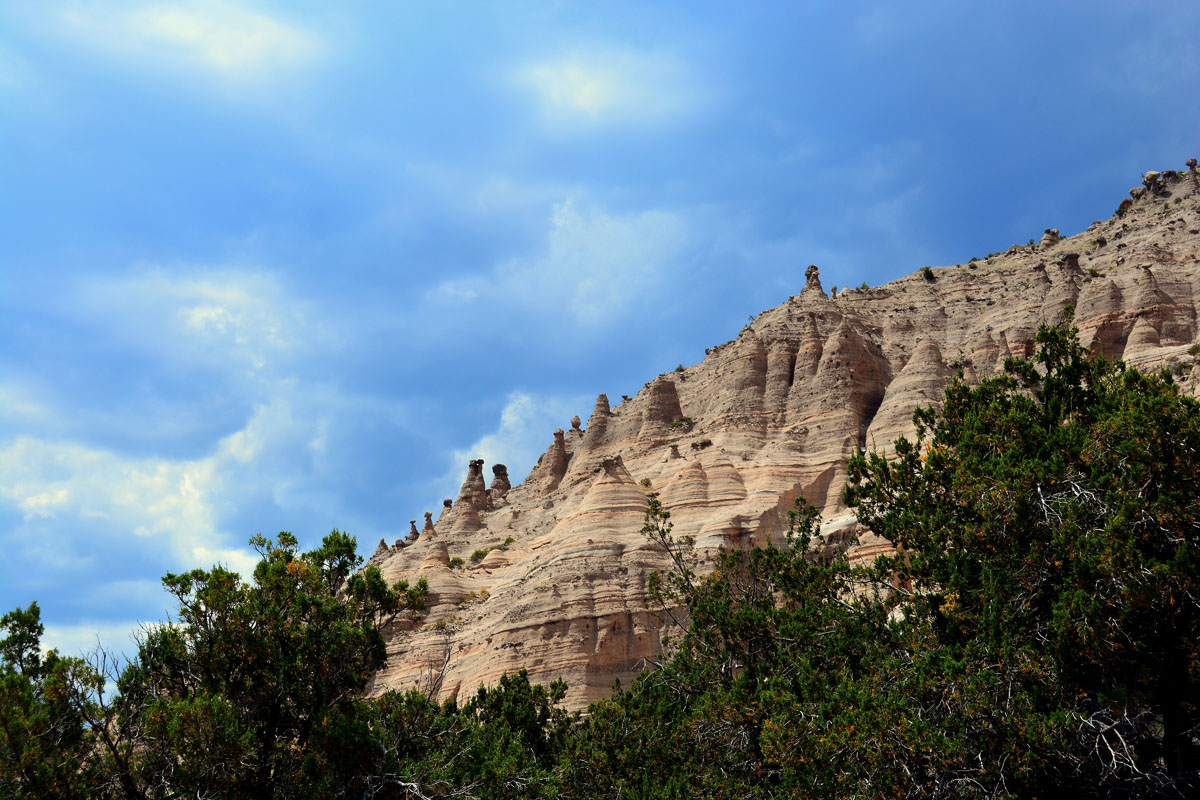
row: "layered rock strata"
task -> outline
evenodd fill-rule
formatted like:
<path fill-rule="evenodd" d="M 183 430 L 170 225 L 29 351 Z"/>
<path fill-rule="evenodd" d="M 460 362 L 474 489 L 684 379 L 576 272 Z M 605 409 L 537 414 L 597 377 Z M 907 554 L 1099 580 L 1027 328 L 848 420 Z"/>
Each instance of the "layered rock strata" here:
<path fill-rule="evenodd" d="M 666 561 L 640 533 L 648 492 L 659 492 L 679 536 L 692 535 L 701 555 L 782 537 L 793 502 L 799 495 L 822 510 L 831 547 L 859 536 L 851 556 L 870 559 L 887 545 L 855 524 L 840 500 L 848 457 L 859 447 L 888 448 L 897 435 L 911 431 L 914 406 L 936 404 L 957 372 L 969 383 L 1000 372 L 1007 357 L 1031 355 L 1035 330 L 1073 304 L 1083 344 L 1144 369 L 1167 367 L 1195 394 L 1200 350 L 1200 188 L 1194 160 L 1186 172 L 1149 173 L 1113 217 L 1067 239 L 1048 227 L 1039 244 L 1020 246 L 965 264 L 920 271 L 883 286 L 824 294 L 816 266 L 807 267 L 803 291 L 754 319 L 734 340 L 710 349 L 702 363 L 657 377 L 615 408 L 600 394 L 584 428 L 578 417 L 552 434 L 546 451 L 524 482 L 512 488 L 503 465 L 495 465 L 491 489 L 484 487 L 482 461 L 472 461 L 458 498 L 444 509 L 435 527 L 427 511 L 422 532 L 390 548 L 383 541 L 372 558 L 388 579 L 429 579 L 429 612 L 418 625 L 399 625 L 389 633 L 389 664 L 375 677 L 374 691 L 437 683 L 441 697 L 454 696 L 524 667 L 537 681 L 568 680 L 567 706 L 577 708 L 608 693 L 615 679 L 627 682 L 660 653 L 660 629 L 645 605 L 647 578 Z"/>

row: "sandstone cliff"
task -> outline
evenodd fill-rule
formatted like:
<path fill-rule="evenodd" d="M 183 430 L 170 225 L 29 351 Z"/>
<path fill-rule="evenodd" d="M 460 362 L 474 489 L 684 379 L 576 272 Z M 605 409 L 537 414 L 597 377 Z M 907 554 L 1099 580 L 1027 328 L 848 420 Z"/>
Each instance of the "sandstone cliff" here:
<path fill-rule="evenodd" d="M 503 465 L 494 465 L 492 486 L 485 488 L 482 461 L 472 461 L 458 499 L 390 547 L 383 541 L 372 558 L 387 578 L 429 579 L 429 613 L 416 627 L 401 625 L 390 633 L 389 666 L 375 678 L 374 690 L 435 685 L 443 697 L 465 693 L 523 667 L 539 682 L 562 676 L 571 686 L 566 705 L 576 708 L 607 694 L 616 678 L 628 682 L 660 648 L 660 633 L 644 602 L 647 576 L 665 562 L 640 534 L 648 491 L 658 491 L 680 535 L 693 535 L 701 552 L 742 547 L 782 533 L 795 497 L 802 495 L 825 513 L 824 535 L 836 546 L 855 532 L 853 519 L 840 502 L 846 459 L 859 447 L 887 448 L 896 435 L 910 430 L 913 406 L 935 403 L 958 370 L 971 382 L 998 372 L 1009 355 L 1029 355 L 1038 323 L 1057 319 L 1064 305 L 1073 304 L 1084 344 L 1143 368 L 1173 367 L 1189 390 L 1196 393 L 1200 302 L 1200 184 L 1194 158 L 1185 172 L 1149 173 L 1113 217 L 1067 239 L 1048 228 L 1038 244 L 1022 245 L 968 264 L 922 270 L 881 287 L 826 292 L 812 266 L 798 294 L 754 319 L 736 339 L 711 349 L 701 364 L 659 376 L 615 408 L 600 394 L 585 427 L 577 417 L 550 437 L 548 449 L 523 483 L 512 488 Z M 862 531 L 852 555 L 869 558 L 887 544 Z"/>

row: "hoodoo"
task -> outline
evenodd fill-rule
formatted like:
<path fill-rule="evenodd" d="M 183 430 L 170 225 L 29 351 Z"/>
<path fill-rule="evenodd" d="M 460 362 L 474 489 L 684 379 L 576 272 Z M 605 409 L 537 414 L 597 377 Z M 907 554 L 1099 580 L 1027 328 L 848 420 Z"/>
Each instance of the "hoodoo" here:
<path fill-rule="evenodd" d="M 1124 357 L 1144 369 L 1170 368 L 1188 391 L 1197 393 L 1200 298 L 1200 182 L 1192 159 L 1186 172 L 1150 172 L 1114 216 L 1070 237 L 1048 227 L 1037 244 L 1019 245 L 966 264 L 917 271 L 881 287 L 839 290 L 834 300 L 822 290 L 818 267 L 796 268 L 800 293 L 758 316 L 732 342 L 709 349 L 703 362 L 658 376 L 614 409 L 600 393 L 584 429 L 577 415 L 553 434 L 549 447 L 523 483 L 511 487 L 506 467 L 494 464 L 491 488 L 484 487 L 482 460 L 472 460 L 457 499 L 435 525 L 427 512 L 421 536 L 400 549 L 380 545 L 372 559 L 390 580 L 427 578 L 431 602 L 424 623 L 391 639 L 388 667 L 376 675 L 374 690 L 412 687 L 451 653 L 440 693 L 449 697 L 523 668 L 538 682 L 567 679 L 567 707 L 576 708 L 607 694 L 616 678 L 626 683 L 659 653 L 661 632 L 645 605 L 648 576 L 667 562 L 640 532 L 648 494 L 658 492 L 678 536 L 694 536 L 700 556 L 782 535 L 793 500 L 801 495 L 823 512 L 827 547 L 841 547 L 857 534 L 851 557 L 871 558 L 888 544 L 856 526 L 841 502 L 846 460 L 861 446 L 886 448 L 897 434 L 911 431 L 914 406 L 936 404 L 956 374 L 969 383 L 999 372 L 1009 356 L 1029 356 L 1039 323 L 1056 320 L 1072 304 L 1082 343 L 1110 357 Z"/>

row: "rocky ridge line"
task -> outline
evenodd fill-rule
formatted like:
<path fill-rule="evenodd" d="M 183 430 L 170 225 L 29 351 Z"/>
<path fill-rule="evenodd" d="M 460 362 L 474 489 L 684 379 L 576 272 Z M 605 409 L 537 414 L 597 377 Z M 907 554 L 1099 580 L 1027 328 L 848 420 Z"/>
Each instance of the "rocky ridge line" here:
<path fill-rule="evenodd" d="M 420 531 L 413 519 L 407 538 L 379 546 L 371 559 L 389 579 L 429 579 L 429 614 L 415 626 L 403 622 L 389 632 L 389 666 L 376 675 L 372 689 L 431 687 L 445 699 L 525 667 L 537 681 L 568 680 L 567 707 L 578 708 L 607 694 L 616 678 L 626 683 L 660 652 L 659 629 L 644 601 L 648 574 L 666 565 L 640 533 L 648 491 L 658 491 L 679 535 L 693 535 L 702 554 L 750 545 L 783 534 L 794 499 L 801 495 L 824 512 L 823 534 L 830 546 L 840 546 L 855 532 L 861 537 L 851 556 L 870 559 L 887 544 L 856 526 L 840 500 L 846 460 L 858 447 L 886 447 L 898 434 L 910 431 L 913 407 L 936 403 L 958 370 L 969 383 L 1000 371 L 1007 356 L 1030 356 L 1038 323 L 1057 320 L 1064 305 L 1073 304 L 1083 344 L 1142 368 L 1170 367 L 1193 395 L 1197 389 L 1200 324 L 1200 178 L 1193 158 L 1185 171 L 1149 172 L 1112 217 L 1068 238 L 1049 228 L 1039 240 L 960 265 L 922 270 L 880 287 L 824 291 L 817 267 L 808 267 L 802 291 L 757 317 L 733 340 L 709 350 L 700 364 L 660 375 L 614 408 L 601 393 L 585 427 L 576 416 L 567 430 L 556 430 L 547 450 L 522 484 L 512 487 L 504 465 L 494 465 L 492 484 L 485 487 L 482 460 L 472 461 L 457 500 L 447 500 L 435 524 L 429 511 Z"/>

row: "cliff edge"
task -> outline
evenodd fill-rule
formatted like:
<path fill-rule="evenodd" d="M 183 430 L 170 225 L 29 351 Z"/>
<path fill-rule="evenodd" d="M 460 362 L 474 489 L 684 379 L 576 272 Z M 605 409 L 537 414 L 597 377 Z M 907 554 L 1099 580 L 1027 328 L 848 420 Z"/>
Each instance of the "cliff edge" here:
<path fill-rule="evenodd" d="M 1038 241 L 963 264 L 922 270 L 880 287 L 825 291 L 817 267 L 809 266 L 795 296 L 758 316 L 731 341 L 710 349 L 702 363 L 655 377 L 635 396 L 614 405 L 601 393 L 585 426 L 578 416 L 552 435 L 548 448 L 524 482 L 514 488 L 503 465 L 493 465 L 489 487 L 483 461 L 471 461 L 459 496 L 391 546 L 382 541 L 372 558 L 388 580 L 427 578 L 430 611 L 418 625 L 398 624 L 389 632 L 389 665 L 374 678 L 373 691 L 419 685 L 446 699 L 525 667 L 540 683 L 563 677 L 570 686 L 565 705 L 575 709 L 608 694 L 616 678 L 626 683 L 660 652 L 660 631 L 645 603 L 648 574 L 666 564 L 640 533 L 648 492 L 658 492 L 678 535 L 692 535 L 701 553 L 749 546 L 785 532 L 788 512 L 799 495 L 824 512 L 823 534 L 831 547 L 860 536 L 850 555 L 870 559 L 888 544 L 857 526 L 840 500 L 847 458 L 858 448 L 887 449 L 898 434 L 910 431 L 914 406 L 936 404 L 957 371 L 970 383 L 1001 371 L 1006 357 L 1031 355 L 1037 325 L 1058 320 L 1065 305 L 1073 305 L 1083 344 L 1143 369 L 1169 368 L 1196 395 L 1200 346 L 1200 180 L 1194 158 L 1186 170 L 1147 173 L 1111 217 L 1067 238 L 1048 228 Z"/>

